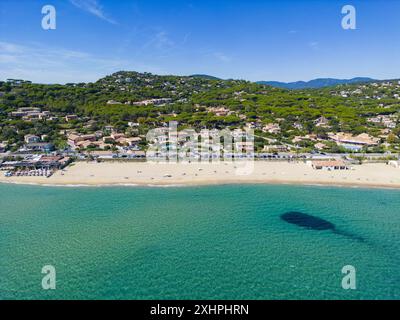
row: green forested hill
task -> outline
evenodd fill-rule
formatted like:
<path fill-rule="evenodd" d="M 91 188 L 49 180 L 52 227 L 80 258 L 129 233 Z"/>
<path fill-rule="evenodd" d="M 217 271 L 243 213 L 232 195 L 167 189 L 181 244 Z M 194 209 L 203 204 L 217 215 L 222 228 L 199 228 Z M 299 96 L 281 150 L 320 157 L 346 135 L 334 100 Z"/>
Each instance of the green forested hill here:
<path fill-rule="evenodd" d="M 177 120 L 184 126 L 219 128 L 224 127 L 239 127 L 251 122 L 263 124 L 280 121 L 283 138 L 289 138 L 296 134 L 325 133 L 328 129 L 315 127 L 315 120 L 324 115 L 330 122 L 329 130 L 357 133 L 367 132 L 376 136 L 380 134 L 380 127 L 367 121 L 368 117 L 379 115 L 397 115 L 400 110 L 400 86 L 397 81 L 383 82 L 373 82 L 365 84 L 342 85 L 320 89 L 286 90 L 240 80 L 222 80 L 203 77 L 160 76 L 147 73 L 127 72 L 118 72 L 92 83 L 53 85 L 36 84 L 14 80 L 0 83 L 0 141 L 19 142 L 25 133 L 49 134 L 50 140 L 60 143 L 64 139 L 58 132 L 62 129 L 72 128 L 87 131 L 98 129 L 105 125 L 112 125 L 121 130 L 126 130 L 128 121 L 139 122 L 144 130 L 159 125 L 170 120 Z M 29 122 L 18 119 L 10 118 L 9 113 L 24 107 L 36 107 L 50 112 L 53 117 L 52 121 L 44 120 Z M 80 117 L 73 122 L 65 123 L 63 116 L 74 113 Z M 224 108 L 232 111 L 225 115 L 218 115 L 209 108 Z M 140 102 L 152 99 L 169 99 L 164 103 Z M 87 123 L 90 119 L 97 124 L 88 129 Z M 293 128 L 293 123 L 300 123 L 303 129 Z M 399 128 L 392 128 L 397 136 Z"/>

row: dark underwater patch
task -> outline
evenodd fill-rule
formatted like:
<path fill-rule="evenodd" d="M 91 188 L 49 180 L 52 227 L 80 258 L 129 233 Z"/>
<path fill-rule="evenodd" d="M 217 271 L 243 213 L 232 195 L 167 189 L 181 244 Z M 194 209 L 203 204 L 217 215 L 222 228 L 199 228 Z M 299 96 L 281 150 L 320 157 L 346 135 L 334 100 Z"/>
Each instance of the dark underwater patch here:
<path fill-rule="evenodd" d="M 328 221 L 308 214 L 306 214 L 299 212 L 288 212 L 281 215 L 281 219 L 291 224 L 297 225 L 297 226 L 309 229 L 316 230 L 335 230 L 335 225 Z"/>
<path fill-rule="evenodd" d="M 348 232 L 336 229 L 336 226 L 332 223 L 324 219 L 304 213 L 292 211 L 291 212 L 287 212 L 281 215 L 281 219 L 288 223 L 307 229 L 319 231 L 329 230 L 336 234 L 344 236 L 353 240 L 364 241 L 364 238 L 361 237 Z"/>

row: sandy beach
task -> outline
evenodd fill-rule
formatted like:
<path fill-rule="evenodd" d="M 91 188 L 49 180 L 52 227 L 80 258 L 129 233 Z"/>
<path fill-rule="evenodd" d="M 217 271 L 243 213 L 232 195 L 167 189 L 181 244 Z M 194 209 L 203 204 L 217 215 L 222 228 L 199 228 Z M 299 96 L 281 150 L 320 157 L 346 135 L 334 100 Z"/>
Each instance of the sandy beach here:
<path fill-rule="evenodd" d="M 255 161 L 252 173 L 241 175 L 237 174 L 240 164 L 227 163 L 207 164 L 203 163 L 179 164 L 174 164 L 118 162 L 106 162 L 102 163 L 88 162 L 78 162 L 61 171 L 56 172 L 51 178 L 39 177 L 5 177 L 3 172 L 0 176 L 0 183 L 40 184 L 45 185 L 64 186 L 68 185 L 76 186 L 134 185 L 147 186 L 152 185 L 156 186 L 179 185 L 198 185 L 259 183 L 272 184 L 315 184 L 326 185 L 395 188 L 400 188 L 400 169 L 383 164 L 366 164 L 353 166 L 352 170 L 338 171 L 315 170 L 303 163 L 273 162 Z"/>

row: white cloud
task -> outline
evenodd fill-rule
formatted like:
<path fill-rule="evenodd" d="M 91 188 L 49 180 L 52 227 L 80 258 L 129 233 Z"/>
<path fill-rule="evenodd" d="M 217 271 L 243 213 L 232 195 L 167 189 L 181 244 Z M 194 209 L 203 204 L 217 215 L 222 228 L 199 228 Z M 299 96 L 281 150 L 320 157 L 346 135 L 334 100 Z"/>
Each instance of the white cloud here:
<path fill-rule="evenodd" d="M 26 45 L 21 45 L 13 43 L 0 41 L 0 55 L 7 58 L 7 60 L 16 62 L 21 64 L 30 63 L 33 61 L 36 63 L 40 63 L 45 62 L 56 64 L 60 63 L 63 61 L 77 59 L 83 59 L 91 57 L 89 54 L 84 52 L 64 49 L 60 48 L 54 48 L 42 46 L 40 44 Z"/>
<path fill-rule="evenodd" d="M 155 46 L 159 48 L 171 47 L 174 46 L 174 42 L 169 38 L 167 33 L 163 31 L 158 33 L 157 32 L 155 39 Z"/>
<path fill-rule="evenodd" d="M 214 52 L 213 55 L 215 58 L 222 62 L 226 63 L 231 62 L 232 58 L 228 56 L 223 53 L 219 52 Z"/>
<path fill-rule="evenodd" d="M 319 50 L 319 43 L 315 41 L 311 42 L 308 44 L 311 49 L 315 50 Z"/>
<path fill-rule="evenodd" d="M 7 54 L 0 54 L 0 64 L 5 63 L 13 63 L 17 62 L 17 60 L 15 56 Z"/>
<path fill-rule="evenodd" d="M 149 41 L 148 41 L 142 46 L 142 50 L 149 48 L 154 48 L 160 50 L 167 50 L 173 48 L 175 45 L 175 41 L 171 40 L 167 32 L 165 31 L 159 31 L 151 37 Z"/>
<path fill-rule="evenodd" d="M 18 53 L 22 51 L 23 50 L 21 46 L 11 43 L 4 42 L 0 42 L 0 53 Z"/>
<path fill-rule="evenodd" d="M 44 46 L 39 44 L 29 45 L 21 45 L 13 43 L 0 41 L 0 79 L 15 78 L 19 78 L 41 83 L 57 83 L 89 81 L 94 81 L 106 74 L 116 71 L 126 65 L 126 61 L 115 59 L 109 59 L 96 57 L 88 53 L 84 52 Z"/>
<path fill-rule="evenodd" d="M 112 24 L 117 24 L 117 22 L 111 18 L 105 13 L 103 8 L 100 4 L 98 0 L 69 0 L 71 4 L 72 4 L 76 7 L 90 13 L 91 14 L 99 18 Z"/>
<path fill-rule="evenodd" d="M 166 73 L 166 71 L 155 66 L 135 61 L 123 59 L 97 56 L 86 52 L 48 46 L 36 43 L 32 44 L 22 45 L 14 43 L 0 41 L 0 80 L 4 80 L 10 78 L 17 78 L 32 81 L 36 83 L 46 83 L 91 82 L 96 81 L 100 78 L 120 70 L 125 70 L 146 71 L 156 73 Z"/>

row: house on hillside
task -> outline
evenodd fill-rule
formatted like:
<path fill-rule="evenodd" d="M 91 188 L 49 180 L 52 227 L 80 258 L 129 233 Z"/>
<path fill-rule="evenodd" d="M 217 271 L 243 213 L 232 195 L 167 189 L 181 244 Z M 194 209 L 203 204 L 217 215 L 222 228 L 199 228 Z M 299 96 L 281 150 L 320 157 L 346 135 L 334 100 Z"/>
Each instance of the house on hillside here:
<path fill-rule="evenodd" d="M 265 125 L 262 130 L 264 132 L 274 134 L 279 134 L 281 131 L 280 125 L 277 123 L 270 123 L 266 125 Z"/>
<path fill-rule="evenodd" d="M 321 117 L 315 120 L 314 123 L 316 127 L 329 127 L 329 120 L 323 116 L 321 116 Z"/>
<path fill-rule="evenodd" d="M 41 152 L 48 153 L 54 151 L 54 145 L 50 143 L 44 142 L 37 142 L 35 143 L 30 143 L 26 144 L 22 151 L 35 152 Z"/>
<path fill-rule="evenodd" d="M 73 149 L 75 149 L 81 147 L 87 143 L 89 143 L 89 144 L 86 145 L 90 145 L 90 143 L 88 142 L 95 142 L 97 139 L 96 135 L 93 134 L 83 135 L 75 133 L 71 133 L 67 135 L 67 142 L 69 146 Z"/>
<path fill-rule="evenodd" d="M 5 143 L 0 143 L 0 153 L 4 153 L 5 152 L 7 148 L 7 144 Z"/>
<path fill-rule="evenodd" d="M 322 150 L 326 148 L 327 146 L 323 143 L 317 143 L 314 145 L 315 149 L 320 150 Z"/>
<path fill-rule="evenodd" d="M 29 144 L 30 143 L 36 143 L 41 141 L 40 137 L 35 135 L 29 134 L 27 135 L 25 135 L 24 138 L 25 143 Z"/>
<path fill-rule="evenodd" d="M 32 107 L 23 107 L 14 112 L 11 112 L 10 116 L 14 118 L 21 118 L 25 121 L 38 120 L 46 119 L 50 116 L 50 112 L 48 111 L 43 111 L 42 112 L 40 108 Z"/>
<path fill-rule="evenodd" d="M 78 118 L 78 116 L 76 115 L 66 115 L 65 117 L 65 121 L 68 122 L 75 120 L 79 119 Z"/>
<path fill-rule="evenodd" d="M 208 111 L 215 114 L 217 116 L 223 117 L 229 115 L 233 113 L 230 109 L 223 107 L 211 107 L 206 109 L 208 110 Z"/>

